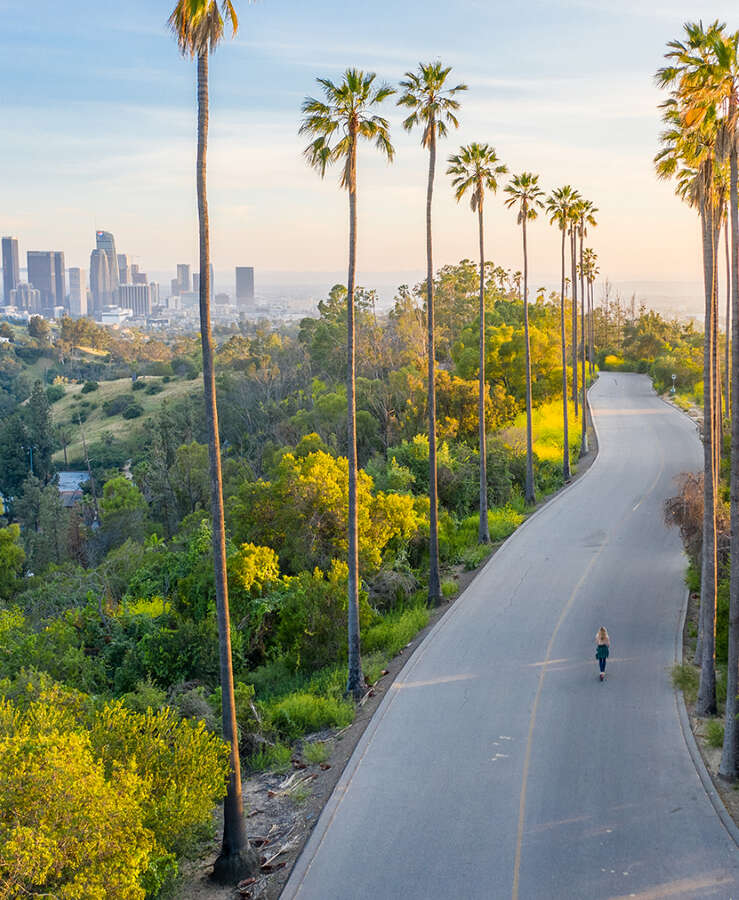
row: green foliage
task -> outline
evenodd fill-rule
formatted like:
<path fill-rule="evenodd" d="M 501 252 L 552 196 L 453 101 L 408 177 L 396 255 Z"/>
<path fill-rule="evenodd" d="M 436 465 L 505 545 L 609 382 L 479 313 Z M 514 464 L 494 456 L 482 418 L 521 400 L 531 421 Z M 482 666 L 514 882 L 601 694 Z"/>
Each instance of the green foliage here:
<path fill-rule="evenodd" d="M 327 741 L 311 741 L 303 745 L 302 755 L 305 761 L 310 764 L 318 765 L 327 761 L 330 756 L 331 750 L 331 742 Z"/>
<path fill-rule="evenodd" d="M 348 598 L 347 587 L 348 569 L 345 563 L 334 561 L 326 574 L 318 569 L 285 579 L 281 594 L 278 616 L 273 631 L 273 646 L 289 663 L 294 669 L 303 669 L 309 672 L 346 657 L 346 646 Z M 360 590 L 359 603 L 360 629 L 364 629 L 372 617 L 366 593 Z"/>
<path fill-rule="evenodd" d="M 99 385 L 97 381 L 91 380 L 87 380 L 83 385 L 81 389 L 81 393 L 85 394 L 99 390 Z"/>
<path fill-rule="evenodd" d="M 103 489 L 103 496 L 100 503 L 103 518 L 122 511 L 131 511 L 145 507 L 145 501 L 137 486 L 125 476 L 121 475 L 106 482 Z"/>
<path fill-rule="evenodd" d="M 690 703 L 694 703 L 697 697 L 699 682 L 699 670 L 694 666 L 690 664 L 676 664 L 672 667 L 671 674 L 673 686 L 678 690 L 682 690 L 685 695 L 686 702 Z"/>
<path fill-rule="evenodd" d="M 351 702 L 328 697 L 322 697 L 307 693 L 296 693 L 265 705 L 264 710 L 267 725 L 285 739 L 293 740 L 305 734 L 320 731 L 327 728 L 344 727 L 353 721 L 354 708 Z"/>
<path fill-rule="evenodd" d="M 478 544 L 477 546 L 468 548 L 461 553 L 460 560 L 466 570 L 470 571 L 479 567 L 490 555 L 492 548 L 489 544 Z"/>
<path fill-rule="evenodd" d="M 0 600 L 7 601 L 13 597 L 20 584 L 20 577 L 24 567 L 25 553 L 20 543 L 20 529 L 17 523 L 0 529 Z"/>
<path fill-rule="evenodd" d="M 382 651 L 390 657 L 395 655 L 412 640 L 417 633 L 429 623 L 429 610 L 424 606 L 419 605 L 387 614 L 380 622 L 366 629 L 362 634 L 362 650 L 369 653 Z"/>
<path fill-rule="evenodd" d="M 248 770 L 255 772 L 267 770 L 278 772 L 284 772 L 289 769 L 292 755 L 292 748 L 279 741 L 273 744 L 265 744 L 245 759 L 245 764 Z"/>
<path fill-rule="evenodd" d="M 54 384 L 46 387 L 46 393 L 49 404 L 53 404 L 63 398 L 66 392 L 64 386 L 60 384 Z"/>
<path fill-rule="evenodd" d="M 707 722 L 705 732 L 707 742 L 711 748 L 719 749 L 723 746 L 724 734 L 724 723 L 717 719 L 711 719 Z"/>

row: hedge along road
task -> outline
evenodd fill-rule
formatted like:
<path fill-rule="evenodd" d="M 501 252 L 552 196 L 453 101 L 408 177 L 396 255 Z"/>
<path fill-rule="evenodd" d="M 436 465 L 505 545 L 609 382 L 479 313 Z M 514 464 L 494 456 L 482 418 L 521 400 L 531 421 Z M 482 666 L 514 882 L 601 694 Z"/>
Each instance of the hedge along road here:
<path fill-rule="evenodd" d="M 700 781 L 683 736 L 670 674 L 684 593 L 684 560 L 678 532 L 663 525 L 662 502 L 675 491 L 675 475 L 701 468 L 701 447 L 690 419 L 659 400 L 645 376 L 602 373 L 590 396 L 600 447 L 599 456 L 584 477 L 543 508 L 509 539 L 409 660 L 370 723 L 294 869 L 282 896 L 302 900 L 472 898 L 739 898 L 739 851 L 718 817 Z M 594 633 L 604 623 L 613 641 L 605 683 L 599 681 L 594 653 Z"/>

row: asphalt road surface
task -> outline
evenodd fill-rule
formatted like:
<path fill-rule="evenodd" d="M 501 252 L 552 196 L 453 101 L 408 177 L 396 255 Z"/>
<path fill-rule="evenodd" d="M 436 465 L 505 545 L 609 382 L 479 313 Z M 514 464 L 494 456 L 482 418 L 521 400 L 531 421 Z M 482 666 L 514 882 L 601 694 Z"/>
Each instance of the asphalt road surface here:
<path fill-rule="evenodd" d="M 663 526 L 662 501 L 675 492 L 675 476 L 701 467 L 701 451 L 693 423 L 657 398 L 645 376 L 603 373 L 590 396 L 600 443 L 599 456 L 584 477 L 537 513 L 497 553 L 410 659 L 369 725 L 294 870 L 282 896 L 304 900 L 419 900 L 472 898 L 735 898 L 739 899 L 739 851 L 717 815 L 701 783 L 683 737 L 670 676 L 684 595 L 684 560 L 678 533 Z M 611 651 L 605 683 L 599 681 L 594 653 L 595 632 L 602 623 L 611 633 Z"/>

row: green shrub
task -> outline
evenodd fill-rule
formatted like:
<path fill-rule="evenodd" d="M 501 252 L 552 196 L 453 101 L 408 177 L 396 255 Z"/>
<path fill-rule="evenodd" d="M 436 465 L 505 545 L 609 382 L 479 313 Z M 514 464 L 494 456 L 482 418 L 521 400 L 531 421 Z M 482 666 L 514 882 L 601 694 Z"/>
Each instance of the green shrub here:
<path fill-rule="evenodd" d="M 682 690 L 688 703 L 693 703 L 697 697 L 699 682 L 699 672 L 697 668 L 689 664 L 677 664 L 672 667 L 671 674 L 673 686 L 677 689 Z"/>
<path fill-rule="evenodd" d="M 331 751 L 331 741 L 312 741 L 304 744 L 302 754 L 305 761 L 311 764 L 317 765 L 326 762 L 330 755 Z"/>
<path fill-rule="evenodd" d="M 710 719 L 706 725 L 706 738 L 709 745 L 710 746 L 717 749 L 723 747 L 724 733 L 724 724 L 718 719 Z"/>
<path fill-rule="evenodd" d="M 132 391 L 139 391 L 143 390 L 147 388 L 147 383 L 141 379 L 137 379 L 132 385 Z"/>
<path fill-rule="evenodd" d="M 134 691 L 125 693 L 121 698 L 122 701 L 127 708 L 135 712 L 143 713 L 149 710 L 158 710 L 162 708 L 166 705 L 166 692 L 149 680 L 138 682 Z"/>
<path fill-rule="evenodd" d="M 125 408 L 121 414 L 124 419 L 128 420 L 140 417 L 143 414 L 144 410 L 140 404 L 134 403 Z"/>
<path fill-rule="evenodd" d="M 479 544 L 474 547 L 469 548 L 462 553 L 460 559 L 466 570 L 470 571 L 477 568 L 490 556 L 492 549 L 491 544 Z"/>
<path fill-rule="evenodd" d="M 162 392 L 164 389 L 162 385 L 155 382 L 151 382 L 146 387 L 146 393 L 149 395 L 154 395 Z"/>
<path fill-rule="evenodd" d="M 293 694 L 265 706 L 265 719 L 269 727 L 285 739 L 293 740 L 307 733 L 312 733 L 328 728 L 343 727 L 351 723 L 354 712 L 353 705 L 349 702 L 302 692 Z"/>
<path fill-rule="evenodd" d="M 441 589 L 443 597 L 448 598 L 453 597 L 457 593 L 458 589 L 458 585 L 456 581 L 452 579 L 448 579 L 443 581 L 441 585 Z"/>
<path fill-rule="evenodd" d="M 292 753 L 292 748 L 278 741 L 274 745 L 266 744 L 245 759 L 245 767 L 249 770 L 255 772 L 267 770 L 281 772 L 289 770 Z"/>
<path fill-rule="evenodd" d="M 66 392 L 63 385 L 51 385 L 46 388 L 46 393 L 48 401 L 51 404 L 55 403 L 64 397 Z"/>
<path fill-rule="evenodd" d="M 95 391 L 99 390 L 99 385 L 97 381 L 91 380 L 85 382 L 81 390 L 81 394 L 86 394 Z"/>
<path fill-rule="evenodd" d="M 412 640 L 415 635 L 428 624 L 429 612 L 427 608 L 420 605 L 403 610 L 389 613 L 377 624 L 366 629 L 362 635 L 362 647 L 365 652 L 382 651 L 391 656 L 395 655 Z"/>
<path fill-rule="evenodd" d="M 382 675 L 387 666 L 389 659 L 388 655 L 380 651 L 374 651 L 376 652 L 363 654 L 362 659 L 362 665 L 363 673 L 368 684 L 372 685 L 376 683 Z"/>

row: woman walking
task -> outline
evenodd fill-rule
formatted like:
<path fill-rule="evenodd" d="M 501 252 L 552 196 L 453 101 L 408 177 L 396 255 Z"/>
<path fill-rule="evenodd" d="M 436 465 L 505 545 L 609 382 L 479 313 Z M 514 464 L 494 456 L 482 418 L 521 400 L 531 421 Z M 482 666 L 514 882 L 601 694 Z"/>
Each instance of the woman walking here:
<path fill-rule="evenodd" d="M 605 676 L 606 662 L 609 655 L 610 639 L 605 627 L 601 626 L 596 635 L 596 651 L 595 655 L 598 660 L 600 671 L 600 680 L 604 682 Z"/>

